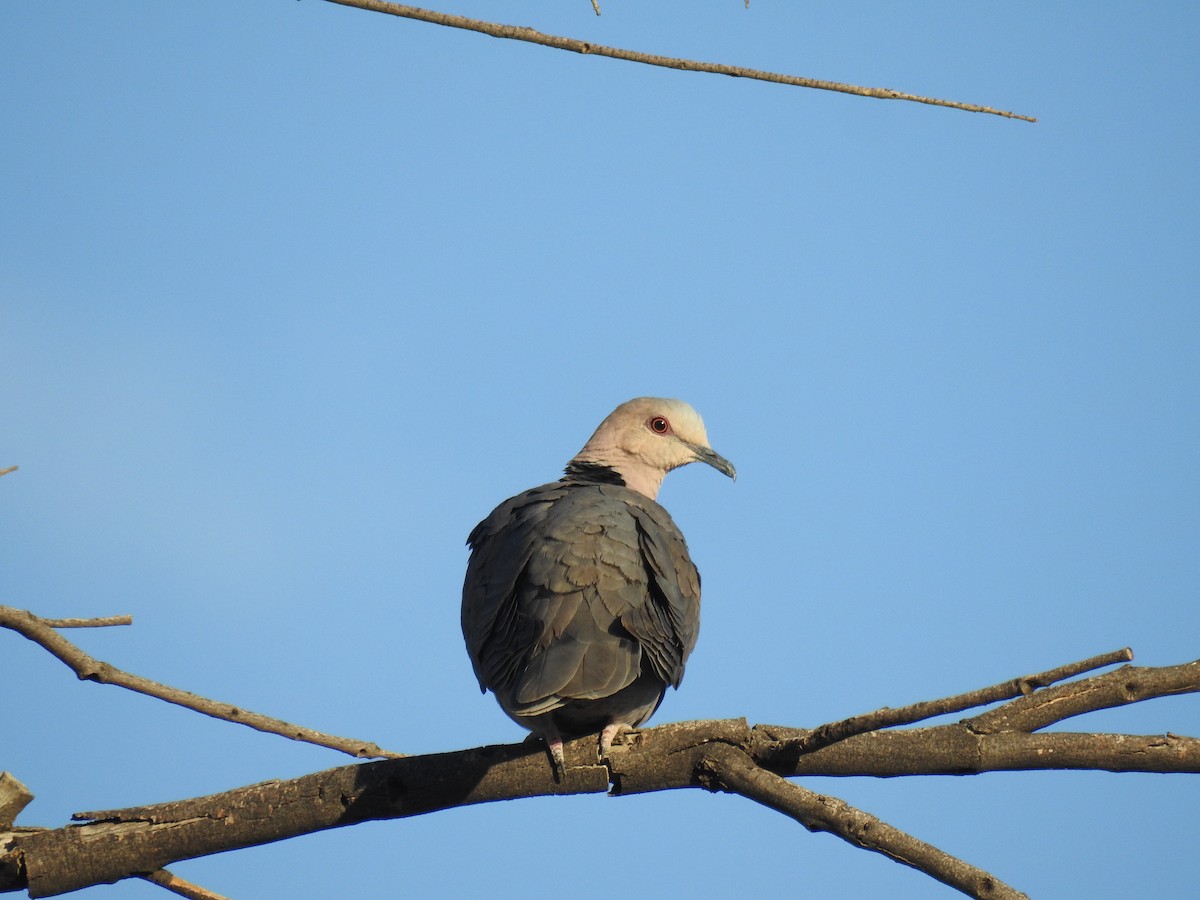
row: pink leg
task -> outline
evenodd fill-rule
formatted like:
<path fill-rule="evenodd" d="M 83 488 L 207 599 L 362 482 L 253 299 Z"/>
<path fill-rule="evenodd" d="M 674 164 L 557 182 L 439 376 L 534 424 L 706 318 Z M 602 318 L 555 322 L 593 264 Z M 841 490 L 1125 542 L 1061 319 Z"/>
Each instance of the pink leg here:
<path fill-rule="evenodd" d="M 626 723 L 610 722 L 603 729 L 600 734 L 599 757 L 602 760 L 608 757 L 614 739 L 619 736 L 634 731 L 634 727 Z"/>
<path fill-rule="evenodd" d="M 565 761 L 563 747 L 563 741 L 557 729 L 547 716 L 539 725 L 538 734 L 544 739 L 553 768 L 556 781 L 561 782 L 565 773 Z"/>

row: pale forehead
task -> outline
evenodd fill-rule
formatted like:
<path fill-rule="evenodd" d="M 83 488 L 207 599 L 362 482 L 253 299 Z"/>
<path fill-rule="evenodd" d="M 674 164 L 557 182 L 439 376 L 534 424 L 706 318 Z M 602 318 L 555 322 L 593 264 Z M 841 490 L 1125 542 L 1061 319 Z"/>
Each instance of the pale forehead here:
<path fill-rule="evenodd" d="M 678 399 L 643 397 L 626 402 L 616 409 L 612 416 L 639 420 L 655 415 L 662 415 L 670 421 L 676 432 L 704 434 L 704 424 L 699 414 L 687 403 Z"/>

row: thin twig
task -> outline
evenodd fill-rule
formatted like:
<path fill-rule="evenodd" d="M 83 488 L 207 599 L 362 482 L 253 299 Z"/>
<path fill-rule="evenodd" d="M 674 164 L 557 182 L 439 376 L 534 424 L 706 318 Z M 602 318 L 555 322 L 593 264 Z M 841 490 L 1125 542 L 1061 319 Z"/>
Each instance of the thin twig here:
<path fill-rule="evenodd" d="M 1015 678 L 992 686 L 937 700 L 921 702 L 894 709 L 885 707 L 877 711 L 822 725 L 806 736 L 798 740 L 797 747 L 801 753 L 810 753 L 858 734 L 899 725 L 912 724 L 933 717 L 1028 695 L 1038 688 L 1106 666 L 1133 659 L 1132 649 L 1126 648 L 1036 674 Z"/>
<path fill-rule="evenodd" d="M 815 793 L 759 767 L 743 752 L 728 744 L 713 744 L 707 755 L 711 775 L 717 787 L 734 792 L 794 819 L 810 831 L 825 831 L 861 848 L 883 854 L 893 860 L 912 867 L 972 897 L 1000 900 L 1028 900 L 1027 896 L 982 870 L 902 831 L 836 798 Z"/>
<path fill-rule="evenodd" d="M 132 625 L 133 619 L 131 615 L 118 615 L 109 617 L 89 618 L 68 618 L 56 619 L 40 618 L 41 623 L 51 628 L 79 628 L 102 627 Z"/>
<path fill-rule="evenodd" d="M 921 96 L 886 88 L 861 86 L 751 69 L 724 64 L 669 57 L 601 45 L 582 40 L 546 34 L 527 27 L 514 26 L 473 19 L 380 0 L 327 0 L 340 5 L 472 31 L 498 38 L 518 40 L 587 55 L 595 55 L 673 69 L 725 75 L 807 88 L 831 91 L 879 99 L 902 100 L 1034 122 L 1037 118 L 984 106 Z"/>
<path fill-rule="evenodd" d="M 165 888 L 170 891 L 191 900 L 230 900 L 227 897 L 194 884 L 177 876 L 165 869 L 160 869 L 140 876 L 145 880 Z"/>
<path fill-rule="evenodd" d="M 596 15 L 599 16 L 601 15 L 601 11 L 599 5 L 598 0 L 591 0 L 593 9 L 594 9 Z"/>
<path fill-rule="evenodd" d="M 218 702 L 123 671 L 92 657 L 54 631 L 49 622 L 27 611 L 0 605 L 0 627 L 6 627 L 19 633 L 43 647 L 73 670 L 80 679 L 115 685 L 178 705 L 206 715 L 262 731 L 336 750 L 360 758 L 397 758 L 404 755 L 384 750 L 373 743 L 335 736 L 242 709 L 230 704 Z"/>
<path fill-rule="evenodd" d="M 0 476 L 3 476 L 9 474 L 18 470 L 20 466 L 14 465 L 0 470 Z"/>

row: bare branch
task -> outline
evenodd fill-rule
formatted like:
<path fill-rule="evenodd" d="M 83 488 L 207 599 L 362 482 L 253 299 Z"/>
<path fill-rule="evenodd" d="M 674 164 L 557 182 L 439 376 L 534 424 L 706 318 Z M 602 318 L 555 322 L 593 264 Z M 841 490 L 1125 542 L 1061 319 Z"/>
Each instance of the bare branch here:
<path fill-rule="evenodd" d="M 596 764 L 569 769 L 561 783 L 554 781 L 546 755 L 539 745 L 527 743 L 345 766 L 285 781 L 266 782 L 206 797 L 133 809 L 77 814 L 75 818 L 100 820 L 21 836 L 11 845 L 23 864 L 23 879 L 30 897 L 51 896 L 161 868 L 180 860 L 270 842 L 365 821 L 412 816 L 448 808 L 517 797 L 604 792 L 608 787 L 607 769 Z M 570 745 L 573 758 L 596 754 L 594 740 L 585 738 Z M 6 883 L 0 877 L 0 890 L 22 889 L 21 881 Z M 4 850 L 0 847 L 0 876 L 5 868 Z M 71 865 L 57 864 L 66 857 Z"/>
<path fill-rule="evenodd" d="M 0 843 L 0 891 L 28 888 L 31 897 L 48 896 L 159 869 L 176 861 L 372 820 L 406 817 L 478 803 L 538 796 L 605 792 L 622 795 L 703 785 L 704 762 L 719 744 L 731 746 L 776 775 L 889 776 L 1043 769 L 1107 769 L 1111 771 L 1200 772 L 1200 740 L 1185 737 L 1005 732 L 979 735 L 960 723 L 930 728 L 868 732 L 806 755 L 794 750 L 802 731 L 768 726 L 750 728 L 743 719 L 668 724 L 639 732 L 604 765 L 596 765 L 594 735 L 571 741 L 564 748 L 568 764 L 561 782 L 556 781 L 543 748 L 532 742 L 350 765 L 289 780 L 268 782 L 205 797 L 138 808 L 76 814 L 85 824 L 8 836 L 8 856 Z"/>
<path fill-rule="evenodd" d="M 984 871 L 904 832 L 836 798 L 818 794 L 762 769 L 745 753 L 727 744 L 710 745 L 703 764 L 711 780 L 709 787 L 734 792 L 794 819 L 810 831 L 830 833 L 860 848 L 883 854 L 895 861 L 914 868 L 972 897 L 1000 900 L 1028 900 L 1027 896 Z"/>
<path fill-rule="evenodd" d="M 225 896 L 208 890 L 179 877 L 164 869 L 160 869 L 140 877 L 150 882 L 156 884 L 190 900 L 229 900 Z"/>
<path fill-rule="evenodd" d="M 249 727 L 253 729 L 336 750 L 360 758 L 395 758 L 402 755 L 381 749 L 374 743 L 335 736 L 242 709 L 236 706 L 212 700 L 125 672 L 90 656 L 53 630 L 53 620 L 43 619 L 27 611 L 0 605 L 0 627 L 6 627 L 19 633 L 43 647 L 73 670 L 80 679 L 115 685 L 220 719 Z M 102 622 L 106 620 L 74 620 L 80 622 Z"/>
<path fill-rule="evenodd" d="M 1036 674 L 1015 678 L 1002 683 L 938 700 L 921 702 L 895 709 L 885 707 L 874 712 L 823 725 L 801 740 L 798 747 L 801 752 L 811 752 L 855 735 L 884 728 L 914 723 L 938 716 L 1030 694 L 1038 688 L 1106 666 L 1133 659 L 1132 649 L 1126 648 Z"/>
<path fill-rule="evenodd" d="M 744 720 L 689 722 L 636 732 L 601 765 L 596 764 L 594 735 L 566 744 L 567 769 L 557 780 L 541 747 L 531 743 L 394 759 L 333 769 L 296 779 L 254 785 L 211 796 L 145 807 L 75 814 L 83 824 L 57 829 L 14 828 L 0 836 L 0 892 L 27 889 L 31 897 L 43 897 L 156 871 L 173 862 L 366 821 L 414 816 L 452 807 L 524 797 L 609 791 L 613 796 L 718 784 L 777 809 L 817 830 L 829 830 L 863 847 L 881 852 L 980 898 L 1022 896 L 991 876 L 838 801 L 812 794 L 781 779 L 797 775 L 890 777 L 923 774 L 963 775 L 989 771 L 1068 769 L 1200 773 L 1200 738 L 1173 736 L 1025 732 L 1092 709 L 1200 690 L 1199 662 L 1155 669 L 1125 667 L 1115 672 L 1041 690 L 970 720 L 929 728 L 866 731 L 814 749 L 818 732 L 775 726 L 749 727 Z M 33 613 L 0 606 L 0 623 L 36 641 L 72 667 L 79 676 L 127 686 L 196 709 L 224 706 L 113 669 L 81 652 Z M 880 718 L 937 714 L 956 703 L 967 705 L 1017 693 L 1130 656 L 1126 649 L 944 700 L 871 715 Z"/>
<path fill-rule="evenodd" d="M 797 757 L 785 741 L 774 753 L 764 746 L 754 757 L 766 768 L 786 776 L 815 775 L 891 777 L 910 775 L 962 775 L 1001 771 L 1098 770 L 1118 772 L 1200 773 L 1200 739 L 1172 734 L 1148 735 L 1061 732 L 976 734 L 964 722 L 930 728 L 868 732 L 811 754 Z"/>
<path fill-rule="evenodd" d="M 984 106 L 921 96 L 886 88 L 868 87 L 801 77 L 721 64 L 644 53 L 596 44 L 576 39 L 545 34 L 528 27 L 506 25 L 377 0 L 327 0 L 340 5 L 472 31 L 498 38 L 519 40 L 557 49 L 680 70 L 725 75 L 807 88 L 831 91 L 879 99 L 902 100 L 972 112 L 983 113 L 1035 123 L 1037 118 Z"/>
<path fill-rule="evenodd" d="M 1103 770 L 1117 772 L 1200 773 L 1200 739 L 1175 735 L 1146 735 L 1066 733 L 1019 733 L 977 734 L 965 722 L 927 728 L 868 732 L 812 753 L 800 754 L 796 748 L 805 730 L 766 725 L 750 727 L 742 720 L 716 720 L 665 725 L 637 733 L 632 748 L 612 755 L 608 761 L 612 779 L 612 793 L 621 795 L 668 790 L 688 783 L 699 757 L 708 745 L 719 742 L 742 748 L 758 765 L 781 776 L 890 777 L 925 775 L 965 775 L 993 771 Z"/>
<path fill-rule="evenodd" d="M 18 780 L 8 772 L 0 772 L 0 829 L 6 829 L 12 825 L 16 817 L 33 799 L 32 793 Z"/>
<path fill-rule="evenodd" d="M 3 476 L 9 474 L 18 470 L 20 468 L 16 465 L 14 465 L 0 470 L 0 476 Z"/>
<path fill-rule="evenodd" d="M 41 624 L 53 628 L 74 628 L 103 627 L 132 625 L 133 619 L 131 615 L 117 615 L 108 617 L 90 618 L 68 618 L 54 619 L 40 618 Z"/>
<path fill-rule="evenodd" d="M 1017 731 L 1034 731 L 1067 718 L 1098 710 L 1132 703 L 1151 698 L 1200 691 L 1200 660 L 1185 664 L 1158 668 L 1126 666 L 1103 675 L 1046 689 L 981 714 L 966 721 L 973 730 L 980 732 Z"/>

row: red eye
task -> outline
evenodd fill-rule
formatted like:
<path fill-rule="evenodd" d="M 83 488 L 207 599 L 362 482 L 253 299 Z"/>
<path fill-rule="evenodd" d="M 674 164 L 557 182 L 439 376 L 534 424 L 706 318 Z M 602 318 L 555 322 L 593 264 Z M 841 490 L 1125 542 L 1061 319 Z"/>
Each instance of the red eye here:
<path fill-rule="evenodd" d="M 657 434 L 666 434 L 670 429 L 669 421 L 665 418 L 660 416 L 655 416 L 648 420 L 647 424 L 650 429 Z"/>

